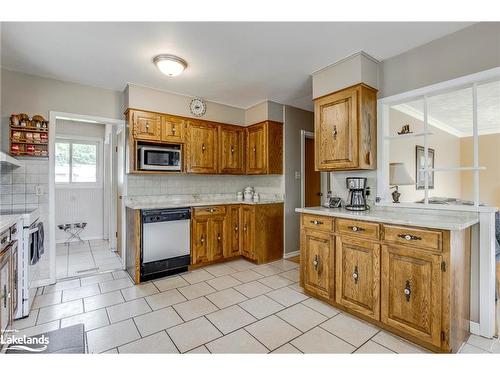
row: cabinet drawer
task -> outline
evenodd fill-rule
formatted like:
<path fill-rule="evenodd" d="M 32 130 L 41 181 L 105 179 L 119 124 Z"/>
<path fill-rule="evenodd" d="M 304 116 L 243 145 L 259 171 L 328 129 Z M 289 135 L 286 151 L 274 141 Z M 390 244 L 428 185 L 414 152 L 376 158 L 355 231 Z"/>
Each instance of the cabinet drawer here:
<path fill-rule="evenodd" d="M 379 238 L 380 228 L 378 223 L 367 222 L 354 220 L 342 219 L 337 219 L 337 232 L 342 234 L 346 234 L 369 239 L 378 240 Z"/>
<path fill-rule="evenodd" d="M 385 241 L 404 245 L 418 247 L 431 250 L 440 251 L 442 250 L 443 234 L 441 231 L 437 231 L 425 229 L 420 229 L 398 226 L 384 225 L 384 237 Z"/>
<path fill-rule="evenodd" d="M 194 208 L 194 216 L 197 217 L 207 216 L 218 215 L 225 215 L 226 213 L 226 206 L 206 206 L 202 207 L 198 207 Z"/>
<path fill-rule="evenodd" d="M 303 214 L 302 217 L 302 226 L 306 228 L 316 229 L 329 231 L 333 231 L 333 218 L 322 216 L 311 215 L 307 214 Z"/>

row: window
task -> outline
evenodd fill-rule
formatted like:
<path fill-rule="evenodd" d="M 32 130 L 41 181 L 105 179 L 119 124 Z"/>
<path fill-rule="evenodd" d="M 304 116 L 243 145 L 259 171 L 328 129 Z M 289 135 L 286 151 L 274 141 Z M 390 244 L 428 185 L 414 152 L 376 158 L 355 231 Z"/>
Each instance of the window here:
<path fill-rule="evenodd" d="M 480 77 L 472 76 L 448 82 L 402 94 L 380 100 L 381 115 L 380 120 L 383 142 L 381 156 L 381 167 L 378 172 L 378 194 L 381 204 L 391 204 L 395 196 L 390 193 L 397 188 L 401 197 L 400 202 L 410 205 L 431 204 L 444 207 L 452 205 L 477 206 L 482 205 L 500 207 L 500 162 L 500 82 L 497 69 L 494 73 L 486 72 Z M 394 174 L 395 167 L 404 168 L 405 173 Z"/>
<path fill-rule="evenodd" d="M 55 183 L 60 186 L 68 185 L 75 186 L 95 186 L 100 184 L 101 169 L 99 164 L 101 143 L 99 141 L 77 140 L 57 138 L 55 144 Z"/>

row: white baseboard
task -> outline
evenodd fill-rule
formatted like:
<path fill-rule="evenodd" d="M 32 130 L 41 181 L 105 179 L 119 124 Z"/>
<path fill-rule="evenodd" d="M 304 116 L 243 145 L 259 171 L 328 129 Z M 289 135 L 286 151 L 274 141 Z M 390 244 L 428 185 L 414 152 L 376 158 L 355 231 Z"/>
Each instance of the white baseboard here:
<path fill-rule="evenodd" d="M 300 250 L 296 251 L 290 252 L 287 253 L 284 253 L 283 257 L 284 259 L 291 258 L 297 256 L 301 255 L 300 254 Z"/>
<path fill-rule="evenodd" d="M 481 335 L 480 326 L 480 324 L 476 322 L 470 321 L 470 333 L 477 335 Z"/>

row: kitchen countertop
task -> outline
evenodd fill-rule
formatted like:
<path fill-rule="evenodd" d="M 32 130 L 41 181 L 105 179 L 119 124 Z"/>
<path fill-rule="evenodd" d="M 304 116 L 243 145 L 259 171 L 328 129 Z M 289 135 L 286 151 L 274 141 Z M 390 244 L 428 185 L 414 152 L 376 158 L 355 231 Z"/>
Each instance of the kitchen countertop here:
<path fill-rule="evenodd" d="M 238 204 L 257 205 L 279 203 L 283 203 L 283 199 L 262 199 L 258 202 L 244 201 L 239 201 L 235 199 L 222 199 L 180 200 L 164 200 L 160 199 L 156 200 L 146 199 L 147 200 L 126 199 L 125 202 L 126 207 L 133 209 L 165 209 L 169 208 L 192 207 L 206 206 L 221 205 Z"/>
<path fill-rule="evenodd" d="M 13 214 L 15 215 L 0 215 L 0 232 L 2 232 L 7 229 L 11 226 L 13 225 L 20 219 L 21 215 L 17 214 Z"/>
<path fill-rule="evenodd" d="M 479 222 L 479 216 L 477 212 L 463 211 L 455 211 L 428 209 L 398 208 L 376 207 L 366 211 L 350 211 L 343 208 L 329 208 L 319 207 L 296 208 L 295 212 L 335 217 L 368 221 L 379 222 L 390 224 L 404 225 L 449 230 L 462 230 L 471 226 Z"/>

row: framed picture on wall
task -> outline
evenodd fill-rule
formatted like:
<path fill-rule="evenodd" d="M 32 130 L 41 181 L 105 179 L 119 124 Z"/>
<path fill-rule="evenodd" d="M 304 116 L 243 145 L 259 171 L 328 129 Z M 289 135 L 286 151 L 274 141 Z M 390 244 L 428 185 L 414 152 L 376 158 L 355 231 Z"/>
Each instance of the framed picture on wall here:
<path fill-rule="evenodd" d="M 416 181 L 416 190 L 423 190 L 425 187 L 425 172 L 420 170 L 425 167 L 424 147 L 416 145 L 416 167 L 415 171 Z M 431 148 L 428 148 L 428 164 L 427 164 L 430 168 L 434 168 L 435 164 L 435 150 Z M 434 189 L 434 170 L 429 174 L 428 189 Z"/>

